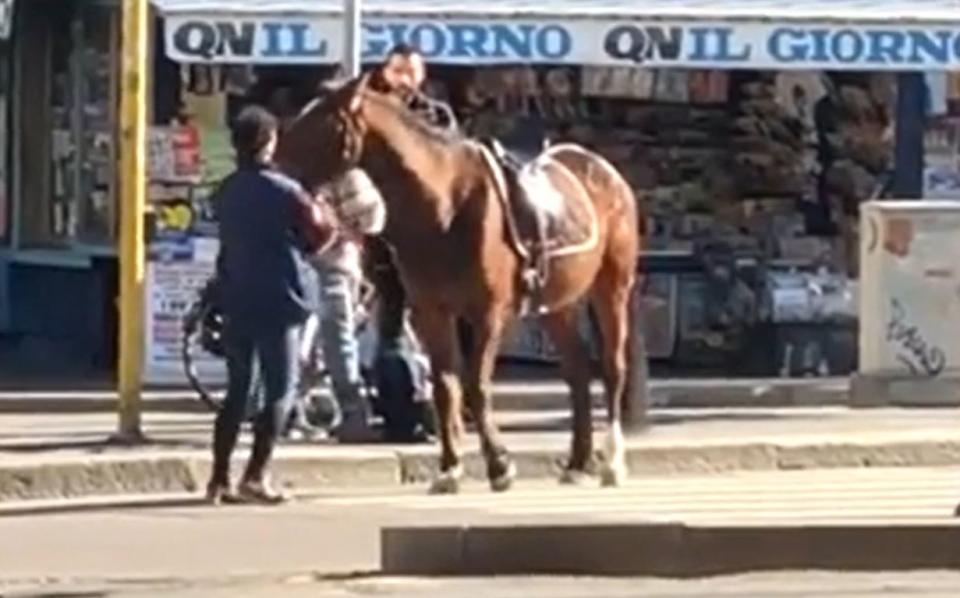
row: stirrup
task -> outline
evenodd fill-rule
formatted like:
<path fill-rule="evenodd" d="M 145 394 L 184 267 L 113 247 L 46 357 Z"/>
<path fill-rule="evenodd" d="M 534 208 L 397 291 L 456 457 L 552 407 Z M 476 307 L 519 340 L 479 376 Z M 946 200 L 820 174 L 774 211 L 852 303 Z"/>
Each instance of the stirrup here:
<path fill-rule="evenodd" d="M 544 286 L 544 279 L 536 266 L 528 265 L 522 270 L 521 277 L 523 289 L 523 299 L 521 305 L 521 313 L 528 314 L 543 314 L 547 311 L 543 303 L 542 293 Z"/>
<path fill-rule="evenodd" d="M 540 274 L 535 266 L 530 265 L 524 267 L 521 274 L 521 277 L 525 293 L 530 294 L 534 293 L 539 289 L 541 280 Z"/>
<path fill-rule="evenodd" d="M 535 261 L 534 270 L 537 277 L 537 283 L 542 288 L 546 286 L 549 275 L 549 258 L 545 250 L 541 250 Z"/>

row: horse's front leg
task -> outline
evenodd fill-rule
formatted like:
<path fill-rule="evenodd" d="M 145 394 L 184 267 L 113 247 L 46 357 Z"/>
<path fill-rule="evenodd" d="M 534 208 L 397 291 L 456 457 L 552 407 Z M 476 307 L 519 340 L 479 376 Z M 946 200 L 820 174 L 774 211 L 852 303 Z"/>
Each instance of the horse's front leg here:
<path fill-rule="evenodd" d="M 431 488 L 431 493 L 442 494 L 457 493 L 464 474 L 460 451 L 463 427 L 461 415 L 461 389 L 459 381 L 459 352 L 456 340 L 455 320 L 450 312 L 437 305 L 414 305 L 412 312 L 412 323 L 430 359 L 433 385 L 433 398 L 438 420 L 441 445 L 440 471 Z"/>
<path fill-rule="evenodd" d="M 471 342 L 464 379 L 465 385 L 464 389 L 467 403 L 471 410 L 480 436 L 481 444 L 487 467 L 487 474 L 492 490 L 499 492 L 509 490 L 516 476 L 516 469 L 500 436 L 499 430 L 493 418 L 491 383 L 494 372 L 497 353 L 508 314 L 508 310 L 494 308 L 471 319 Z"/>

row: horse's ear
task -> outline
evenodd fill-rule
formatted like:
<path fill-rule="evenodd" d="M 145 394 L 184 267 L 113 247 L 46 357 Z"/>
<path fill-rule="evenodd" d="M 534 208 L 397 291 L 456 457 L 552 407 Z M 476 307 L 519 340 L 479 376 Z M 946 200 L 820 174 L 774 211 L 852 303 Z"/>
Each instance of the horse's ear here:
<path fill-rule="evenodd" d="M 355 114 L 360 111 L 365 91 L 368 87 L 371 76 L 370 73 L 365 73 L 358 78 L 350 87 L 349 100 L 347 106 L 350 113 Z"/>

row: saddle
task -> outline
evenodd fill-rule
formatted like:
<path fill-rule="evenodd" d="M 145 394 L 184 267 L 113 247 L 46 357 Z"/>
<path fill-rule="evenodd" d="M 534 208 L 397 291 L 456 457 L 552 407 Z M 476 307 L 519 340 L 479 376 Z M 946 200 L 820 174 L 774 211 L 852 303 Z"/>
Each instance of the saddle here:
<path fill-rule="evenodd" d="M 525 167 L 536 159 L 537 154 L 528 150 L 507 149 L 495 138 L 488 138 L 483 141 L 491 150 L 502 171 L 506 185 L 508 209 L 507 215 L 513 222 L 513 227 L 519 237 L 513 241 L 518 244 L 521 255 L 525 258 L 521 278 L 524 294 L 533 298 L 535 303 L 540 304 L 540 294 L 547 281 L 549 272 L 546 248 L 546 234 L 542 210 L 534 204 L 525 187 L 521 182 L 521 173 Z"/>
<path fill-rule="evenodd" d="M 520 280 L 526 300 L 532 303 L 525 309 L 542 310 L 541 294 L 548 281 L 550 257 L 582 251 L 590 247 L 596 232 L 596 219 L 588 198 L 581 193 L 571 193 L 570 188 L 561 188 L 550 178 L 548 170 L 558 168 L 557 164 L 544 165 L 550 160 L 540 161 L 544 148 L 516 147 L 507 148 L 497 140 L 489 138 L 482 141 L 491 151 L 502 173 L 505 186 L 505 213 L 515 248 L 524 261 Z"/>

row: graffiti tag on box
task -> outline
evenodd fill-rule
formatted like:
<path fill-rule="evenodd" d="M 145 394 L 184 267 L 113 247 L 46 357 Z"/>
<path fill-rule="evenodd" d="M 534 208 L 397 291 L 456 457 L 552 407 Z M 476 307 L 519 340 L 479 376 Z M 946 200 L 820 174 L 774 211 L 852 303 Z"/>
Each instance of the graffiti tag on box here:
<path fill-rule="evenodd" d="M 946 365 L 946 354 L 942 348 L 927 340 L 917 326 L 911 323 L 907 309 L 898 299 L 892 298 L 891 303 L 890 317 L 887 327 L 887 341 L 893 345 L 897 353 L 897 359 L 909 369 L 912 375 L 936 377 L 943 371 Z"/>

